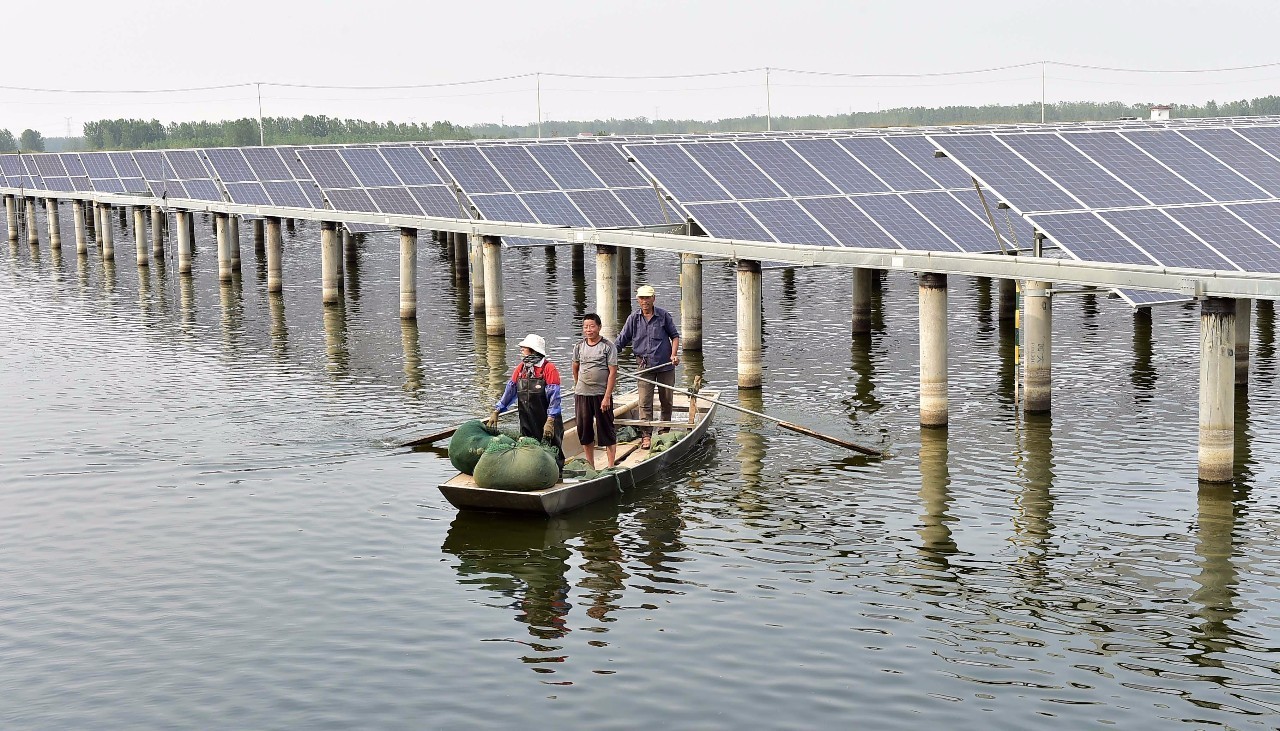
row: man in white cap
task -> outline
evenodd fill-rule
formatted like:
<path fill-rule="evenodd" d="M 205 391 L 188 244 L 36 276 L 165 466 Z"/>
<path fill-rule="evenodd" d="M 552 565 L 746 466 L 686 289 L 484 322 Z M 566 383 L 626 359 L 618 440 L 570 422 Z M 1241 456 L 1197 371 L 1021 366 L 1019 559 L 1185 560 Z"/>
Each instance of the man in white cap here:
<path fill-rule="evenodd" d="M 564 429 L 561 402 L 561 380 L 557 367 L 546 358 L 547 347 L 544 338 L 536 334 L 529 334 L 519 344 L 522 360 L 516 367 L 502 397 L 495 406 L 487 422 L 491 428 L 496 428 L 500 414 L 509 408 L 513 402 L 517 402 L 521 436 L 540 438 L 554 444 L 558 450 L 557 465 L 562 472 L 565 459 L 562 447 Z"/>
<path fill-rule="evenodd" d="M 662 421 L 671 421 L 673 406 L 673 393 L 670 389 L 675 383 L 675 367 L 679 362 L 680 335 L 672 315 L 666 310 L 655 306 L 656 293 L 653 287 L 647 284 L 639 287 L 637 291 L 639 310 L 628 317 L 614 343 L 619 351 L 630 344 L 642 370 L 655 368 L 644 376 L 668 387 L 658 389 Z M 653 385 L 640 380 L 638 387 L 641 420 L 650 421 L 653 417 Z M 641 449 L 650 447 L 652 427 L 642 427 Z"/>

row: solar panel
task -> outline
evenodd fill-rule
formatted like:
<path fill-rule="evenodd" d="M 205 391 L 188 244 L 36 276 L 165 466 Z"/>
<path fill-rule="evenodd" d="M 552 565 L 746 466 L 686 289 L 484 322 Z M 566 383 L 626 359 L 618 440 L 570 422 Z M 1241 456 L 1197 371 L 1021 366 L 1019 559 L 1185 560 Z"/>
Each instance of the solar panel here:
<path fill-rule="evenodd" d="M 612 191 L 641 224 L 646 226 L 684 223 L 688 216 L 680 207 L 665 199 L 658 191 L 651 187 L 619 188 Z"/>
<path fill-rule="evenodd" d="M 1120 133 L 1211 197 L 1215 201 L 1226 202 L 1263 199 L 1270 197 L 1261 187 L 1252 183 L 1173 130 L 1153 130 Z"/>
<path fill-rule="evenodd" d="M 487 220 L 503 221 L 521 223 L 538 223 L 537 219 L 528 209 L 517 195 L 509 193 L 499 193 L 497 194 L 482 194 L 469 196 L 472 203 L 483 218 Z"/>
<path fill-rule="evenodd" d="M 838 141 L 840 145 L 849 151 L 879 178 L 895 191 L 935 190 L 942 187 L 889 145 L 886 138 L 846 138 Z"/>
<path fill-rule="evenodd" d="M 312 201 L 305 194 L 297 182 L 291 181 L 267 181 L 262 184 L 273 205 L 287 207 L 308 208 L 315 207 Z"/>
<path fill-rule="evenodd" d="M 224 186 L 232 203 L 248 205 L 273 205 L 272 201 L 261 183 L 255 182 L 225 182 Z"/>
<path fill-rule="evenodd" d="M 327 192 L 334 189 L 352 189 L 361 187 L 360 183 L 336 149 L 321 149 L 299 148 L 297 154 L 314 180 Z"/>
<path fill-rule="evenodd" d="M 783 197 L 787 194 L 763 172 L 732 143 L 705 143 L 682 146 L 683 150 L 699 164 L 734 198 L 742 200 Z M 657 171 L 653 171 L 657 177 L 665 182 L 667 178 Z"/>
<path fill-rule="evenodd" d="M 991 135 L 980 134 L 976 135 L 955 135 L 931 137 L 931 141 L 943 148 L 949 156 L 994 191 L 1020 213 L 1078 210 L 1084 207 L 1027 162 L 1018 156 L 998 138 Z"/>
<path fill-rule="evenodd" d="M 558 190 L 559 186 L 542 169 L 524 146 L 508 146 L 504 147 L 488 147 L 481 150 L 483 155 L 514 190 L 519 192 L 534 191 L 549 191 Z"/>
<path fill-rule="evenodd" d="M 715 237 L 767 242 L 776 241 L 738 202 L 721 203 L 691 204 L 686 206 L 691 217 L 709 234 Z"/>
<path fill-rule="evenodd" d="M 1101 217 L 1146 251 L 1161 264 L 1182 267 L 1209 269 L 1237 269 L 1234 265 L 1187 230 L 1179 226 L 1162 211 L 1153 209 L 1100 212 Z"/>
<path fill-rule="evenodd" d="M 1079 260 L 1128 264 L 1155 265 L 1156 261 L 1092 212 L 1079 212 L 1064 214 L 1031 216 L 1034 224 L 1071 256 Z"/>
<path fill-rule="evenodd" d="M 610 188 L 630 188 L 650 186 L 650 182 L 632 165 L 628 162 L 621 148 L 612 144 L 582 144 L 574 145 L 574 151 L 603 183 Z"/>
<path fill-rule="evenodd" d="M 873 196 L 859 196 L 851 199 L 853 203 L 864 211 L 895 238 L 901 247 L 910 250 L 956 251 L 961 248 L 913 208 L 900 195 L 877 195 Z"/>
<path fill-rule="evenodd" d="M 465 212 L 460 210 L 456 194 L 443 185 L 436 186 L 412 186 L 407 189 L 421 207 L 426 215 L 448 218 L 470 218 Z"/>
<path fill-rule="evenodd" d="M 1115 289 L 1114 292 L 1134 308 L 1164 304 L 1177 304 L 1192 301 L 1194 299 L 1184 294 L 1145 290 Z"/>
<path fill-rule="evenodd" d="M 758 220 L 767 222 L 769 231 L 780 240 L 788 243 L 830 246 L 838 243 L 835 237 L 794 200 L 763 200 L 743 202 L 743 207 Z"/>
<path fill-rule="evenodd" d="M 407 146 L 385 146 L 380 148 L 384 158 L 400 179 L 408 186 L 444 185 L 444 183 L 418 148 Z"/>
<path fill-rule="evenodd" d="M 720 185 L 677 144 L 660 144 L 656 145 L 641 145 L 627 148 L 631 155 L 676 198 L 686 204 L 705 201 L 723 201 L 732 199 L 732 195 Z"/>
<path fill-rule="evenodd" d="M 939 158 L 934 155 L 936 147 L 920 134 L 904 135 L 885 137 L 885 142 L 913 163 L 944 188 L 961 188 L 972 187 L 971 178 L 953 161 L 947 158 Z"/>
<path fill-rule="evenodd" d="M 537 160 L 559 187 L 565 190 L 578 190 L 599 189 L 607 187 L 604 183 L 578 155 L 569 144 L 549 144 L 547 145 L 532 145 L 527 148 L 529 154 Z"/>
<path fill-rule="evenodd" d="M 293 173 L 285 163 L 277 149 L 272 147 L 249 147 L 241 150 L 250 169 L 255 179 L 262 182 L 275 181 L 292 181 L 296 180 Z"/>
<path fill-rule="evenodd" d="M 399 186 L 403 184 L 392 169 L 382 157 L 378 150 L 374 148 L 339 149 L 340 155 L 354 173 L 360 186 L 368 188 Z"/>
<path fill-rule="evenodd" d="M 738 143 L 737 147 L 749 159 L 764 170 L 787 194 L 793 197 L 831 195 L 839 193 L 836 187 L 811 166 L 796 152 L 784 142 L 764 140 Z"/>
<path fill-rule="evenodd" d="M 1063 133 L 1063 138 L 1073 146 L 1096 161 L 1103 162 L 1110 173 L 1153 204 L 1160 205 L 1182 203 L 1209 202 L 1209 197 L 1172 171 L 1118 134 L 1109 133 Z"/>
<path fill-rule="evenodd" d="M 352 189 L 326 189 L 324 193 L 332 207 L 336 211 L 362 212 L 375 213 L 380 212 L 366 191 L 358 188 Z"/>
<path fill-rule="evenodd" d="M 1166 213 L 1201 239 L 1213 243 L 1215 248 L 1245 271 L 1280 272 L 1280 245 L 1257 230 L 1232 213 L 1239 209 L 1253 206 L 1241 206 L 1230 209 L 1217 206 L 1198 206 L 1166 209 Z"/>
<path fill-rule="evenodd" d="M 1026 134 L 1022 135 L 1009 135 L 1001 138 L 1007 145 L 1086 205 L 1096 208 L 1142 206 L 1150 203 L 1055 134 Z"/>
<path fill-rule="evenodd" d="M 807 139 L 803 140 L 791 140 L 785 143 L 797 153 L 843 193 L 865 193 L 890 192 L 890 188 L 835 141 L 830 139 Z"/>
<path fill-rule="evenodd" d="M 208 148 L 201 151 L 209 162 L 212 169 L 218 178 L 224 183 L 257 181 L 258 178 L 248 164 L 244 156 L 239 148 Z"/>
<path fill-rule="evenodd" d="M 511 188 L 502 178 L 497 171 L 481 153 L 478 148 L 458 147 L 431 147 L 431 152 L 457 184 L 469 194 L 486 193 L 511 192 Z"/>
<path fill-rule="evenodd" d="M 799 204 L 804 208 L 845 246 L 861 248 L 893 249 L 900 248 L 896 241 L 847 198 L 819 198 L 800 200 Z"/>
<path fill-rule="evenodd" d="M 367 191 L 374 203 L 380 211 L 387 214 L 408 215 L 423 215 L 422 209 L 408 189 L 403 187 L 372 188 Z"/>
<path fill-rule="evenodd" d="M 627 209 L 613 192 L 608 190 L 580 190 L 567 192 L 568 196 L 586 216 L 592 226 L 601 228 L 638 226 L 639 222 Z"/>
<path fill-rule="evenodd" d="M 585 227 L 590 225 L 589 221 L 576 207 L 566 193 L 557 192 L 539 192 L 523 193 L 518 196 L 533 213 L 539 223 Z"/>
<path fill-rule="evenodd" d="M 975 253 L 982 253 L 1000 251 L 1000 245 L 988 222 L 979 218 L 968 208 L 962 204 L 950 193 L 943 191 L 916 194 L 903 197 L 908 203 L 941 229 L 964 251 Z M 1007 232 L 1001 231 L 1007 247 L 1012 245 Z"/>
<path fill-rule="evenodd" d="M 1264 152 L 1257 146 L 1230 129 L 1192 129 L 1179 132 L 1182 136 L 1188 139 L 1243 176 L 1266 191 L 1270 197 L 1280 197 L 1280 162 L 1274 157 Z"/>

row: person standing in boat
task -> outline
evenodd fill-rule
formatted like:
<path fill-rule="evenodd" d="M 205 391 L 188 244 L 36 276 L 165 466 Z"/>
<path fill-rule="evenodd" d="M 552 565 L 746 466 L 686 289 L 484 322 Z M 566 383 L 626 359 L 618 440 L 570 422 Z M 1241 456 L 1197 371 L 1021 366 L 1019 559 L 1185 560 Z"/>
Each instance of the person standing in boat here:
<path fill-rule="evenodd" d="M 628 317 L 614 343 L 619 351 L 630 344 L 642 370 L 655 368 L 644 376 L 666 386 L 658 388 L 662 421 L 670 421 L 672 416 L 675 367 L 679 362 L 680 335 L 673 317 L 667 310 L 655 306 L 656 292 L 652 286 L 643 285 L 636 290 L 639 310 Z M 638 385 L 641 420 L 652 421 L 654 385 L 641 380 Z M 641 449 L 648 449 L 651 443 L 652 427 L 642 427 Z"/>
<path fill-rule="evenodd" d="M 561 379 L 557 368 L 546 356 L 547 348 L 544 337 L 530 333 L 519 344 L 522 361 L 516 366 L 500 400 L 496 404 L 486 424 L 492 429 L 496 429 L 500 414 L 509 408 L 513 402 L 517 402 L 521 437 L 542 438 L 557 448 L 557 465 L 562 474 L 565 460 L 562 445 L 564 428 L 561 401 Z"/>
<path fill-rule="evenodd" d="M 574 347 L 571 366 L 575 385 L 575 423 L 580 444 L 583 446 L 585 459 L 591 468 L 595 468 L 594 449 L 597 445 L 606 449 L 607 467 L 614 467 L 616 458 L 616 438 L 612 400 L 617 374 L 617 350 L 612 342 L 601 337 L 601 319 L 595 312 L 583 315 L 582 325 L 583 339 Z"/>

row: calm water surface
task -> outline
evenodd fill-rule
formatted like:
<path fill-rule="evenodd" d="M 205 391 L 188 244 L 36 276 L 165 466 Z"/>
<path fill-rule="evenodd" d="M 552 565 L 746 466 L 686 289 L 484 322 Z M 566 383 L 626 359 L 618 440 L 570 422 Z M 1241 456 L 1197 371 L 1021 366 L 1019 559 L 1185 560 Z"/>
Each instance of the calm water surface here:
<path fill-rule="evenodd" d="M 194 277 L 178 277 L 174 260 L 139 274 L 129 236 L 117 229 L 117 265 L 21 246 L 0 248 L 0 725 L 6 728 L 439 728 L 550 725 L 566 728 L 789 728 L 827 726 L 893 729 L 1160 728 L 1274 728 L 1280 721 L 1280 495 L 1280 431 L 1272 309 L 1255 311 L 1252 386 L 1238 406 L 1236 485 L 1196 484 L 1198 310 L 1158 308 L 1148 323 L 1102 293 L 1056 299 L 1053 417 L 1019 420 L 1013 402 L 1012 333 L 992 317 L 993 291 L 975 279 L 951 278 L 951 429 L 923 432 L 917 426 L 917 309 L 914 277 L 892 271 L 875 301 L 876 334 L 853 342 L 847 333 L 849 273 L 824 269 L 765 271 L 765 389 L 735 393 L 733 272 L 726 262 L 706 264 L 706 353 L 687 362 L 739 403 L 854 440 L 889 443 L 894 458 L 872 462 L 725 411 L 707 442 L 664 479 L 565 518 L 534 520 L 458 514 L 433 487 L 451 473 L 443 451 L 402 449 L 397 442 L 487 411 L 524 332 L 543 332 L 563 367 L 582 311 L 594 308 L 593 256 L 577 281 L 568 249 L 507 251 L 508 341 L 491 341 L 472 323 L 440 245 L 421 242 L 419 324 L 397 321 L 397 237 L 368 235 L 348 273 L 344 307 L 321 308 L 317 227 L 286 233 L 284 297 L 268 296 L 248 223 L 242 226 L 244 271 L 239 282 L 220 288 L 208 222 L 201 221 Z M 679 307 L 674 256 L 636 254 L 637 279 L 657 286 L 660 306 Z"/>

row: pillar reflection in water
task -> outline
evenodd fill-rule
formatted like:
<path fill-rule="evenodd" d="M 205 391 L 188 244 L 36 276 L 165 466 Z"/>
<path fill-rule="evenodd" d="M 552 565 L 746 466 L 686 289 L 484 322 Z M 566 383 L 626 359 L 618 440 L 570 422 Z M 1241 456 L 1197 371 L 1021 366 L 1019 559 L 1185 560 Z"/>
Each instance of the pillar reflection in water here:
<path fill-rule="evenodd" d="M 183 274 L 179 276 L 179 308 L 181 320 L 182 330 L 189 334 L 196 321 L 196 305 L 195 286 L 192 276 Z"/>
<path fill-rule="evenodd" d="M 505 337 L 485 335 L 485 349 L 488 366 L 488 385 L 491 397 L 490 401 L 495 403 L 504 390 L 509 377 L 507 365 L 506 341 Z"/>
<path fill-rule="evenodd" d="M 1234 440 L 1234 465 L 1233 470 L 1235 485 L 1246 488 L 1252 486 L 1255 475 L 1253 467 L 1256 463 L 1252 454 L 1252 433 L 1250 417 L 1250 400 L 1247 389 L 1238 387 L 1235 402 Z"/>
<path fill-rule="evenodd" d="M 1017 366 L 1015 354 L 1017 334 L 1013 319 L 998 318 L 998 329 L 997 396 L 1002 404 L 1012 404 L 1014 400 L 1014 392 Z"/>
<path fill-rule="evenodd" d="M 584 270 L 575 266 L 572 273 L 574 320 L 576 322 L 580 322 L 583 316 L 587 311 L 587 284 Z M 574 249 L 576 257 L 581 251 L 581 245 L 575 245 Z"/>
<path fill-rule="evenodd" d="M 1153 359 L 1152 318 L 1152 308 L 1138 308 L 1133 314 L 1133 351 L 1134 359 L 1131 371 L 1131 382 L 1133 386 L 1133 397 L 1135 404 L 1139 405 L 1149 402 L 1154 398 L 1158 375 Z"/>
<path fill-rule="evenodd" d="M 349 369 L 349 358 L 347 325 L 345 308 L 341 306 L 328 306 L 323 308 L 323 323 L 325 338 L 325 344 L 328 372 L 332 375 L 338 377 L 347 376 Z"/>
<path fill-rule="evenodd" d="M 1081 322 L 1082 327 L 1088 330 L 1097 330 L 1099 326 L 1099 321 L 1100 309 L 1097 296 L 1094 291 L 1087 291 L 1080 295 L 1081 311 L 1082 315 Z"/>
<path fill-rule="evenodd" d="M 270 324 L 269 332 L 272 343 L 273 354 L 278 358 L 282 358 L 287 354 L 288 336 L 287 324 L 285 316 L 285 306 L 283 294 L 279 292 L 272 292 L 267 295 Z"/>
<path fill-rule="evenodd" d="M 342 258 L 344 260 L 343 267 L 346 281 L 345 288 L 345 294 L 353 304 L 358 304 L 360 296 L 361 250 L 363 248 L 364 234 L 356 235 L 346 233 L 344 228 L 343 246 L 344 254 Z"/>
<path fill-rule="evenodd" d="M 680 358 L 680 365 L 684 375 L 683 387 L 687 389 L 693 386 L 695 378 L 700 376 L 706 378 L 706 371 L 704 361 L 704 355 L 702 351 L 682 351 Z M 705 409 L 705 403 L 700 408 Z"/>
<path fill-rule="evenodd" d="M 1200 667 L 1224 668 L 1226 655 L 1240 644 L 1230 624 L 1240 610 L 1233 605 L 1237 595 L 1238 575 L 1233 561 L 1234 537 L 1239 512 L 1243 510 L 1245 493 L 1227 484 L 1213 484 L 1201 483 L 1198 490 L 1195 547 L 1201 570 L 1194 579 L 1198 587 L 1191 595 L 1199 621 L 1193 634 L 1194 651 L 1188 657 Z"/>
<path fill-rule="evenodd" d="M 873 339 L 870 333 L 853 334 L 850 349 L 850 368 L 854 376 L 853 389 L 851 394 L 841 399 L 852 419 L 856 419 L 856 412 L 874 413 L 882 408 L 883 404 L 877 399 L 875 385 L 875 366 L 873 356 Z"/>
<path fill-rule="evenodd" d="M 116 290 L 117 278 L 117 266 L 113 260 L 104 260 L 103 264 L 102 279 L 102 286 L 105 299 L 110 302 L 114 295 Z"/>
<path fill-rule="evenodd" d="M 419 332 L 416 319 L 400 319 L 402 348 L 404 363 L 405 383 L 403 388 L 416 396 L 420 394 L 423 384 L 423 374 Z"/>
<path fill-rule="evenodd" d="M 762 431 L 765 425 L 765 421 L 758 417 L 736 411 L 737 427 L 735 438 L 739 447 L 737 456 L 740 466 L 741 482 L 742 486 L 735 502 L 746 513 L 758 513 L 767 509 L 759 492 L 761 486 L 764 461 L 766 453 L 766 442 Z M 737 403 L 744 408 L 765 414 L 763 395 L 763 389 L 739 389 L 737 393 Z"/>
<path fill-rule="evenodd" d="M 241 300 L 241 284 L 238 276 L 229 281 L 219 282 L 219 297 L 224 336 L 224 340 L 228 346 L 233 347 L 238 346 L 240 333 L 243 323 L 243 312 Z"/>
<path fill-rule="evenodd" d="M 1051 551 L 1052 522 L 1054 467 L 1052 447 L 1052 415 L 1048 413 L 1024 414 L 1022 434 L 1023 448 L 1018 458 L 1017 468 L 1023 487 L 1016 501 L 1016 511 L 1014 515 L 1014 540 L 1021 549 L 1019 560 L 1034 567 L 1037 579 L 1043 579 L 1042 571 Z"/>
<path fill-rule="evenodd" d="M 1254 348 L 1255 362 L 1254 366 L 1255 379 L 1260 386 L 1269 386 L 1274 382 L 1275 374 L 1275 357 L 1276 353 L 1275 338 L 1275 323 L 1274 302 L 1270 300 L 1259 299 L 1256 303 L 1255 319 L 1256 339 Z"/>
<path fill-rule="evenodd" d="M 152 305 L 151 280 L 149 268 L 139 268 L 138 273 L 139 277 L 138 282 L 139 307 L 141 312 L 145 315 L 150 314 Z"/>
<path fill-rule="evenodd" d="M 921 443 L 919 455 L 919 465 L 921 484 L 919 494 L 923 511 L 920 518 L 919 534 L 921 539 L 919 551 L 922 558 L 929 563 L 946 570 L 950 569 L 949 557 L 958 551 L 949 526 L 955 519 L 948 513 L 953 499 L 949 491 L 950 480 L 948 463 L 949 455 L 947 430 L 922 428 L 919 432 Z"/>
<path fill-rule="evenodd" d="M 978 323 L 977 332 L 981 335 L 987 335 L 993 332 L 992 324 L 993 318 L 992 308 L 993 304 L 992 291 L 992 278 L 979 276 L 973 278 L 974 284 L 976 317 Z"/>

